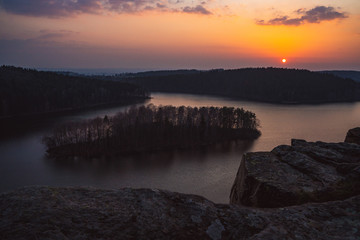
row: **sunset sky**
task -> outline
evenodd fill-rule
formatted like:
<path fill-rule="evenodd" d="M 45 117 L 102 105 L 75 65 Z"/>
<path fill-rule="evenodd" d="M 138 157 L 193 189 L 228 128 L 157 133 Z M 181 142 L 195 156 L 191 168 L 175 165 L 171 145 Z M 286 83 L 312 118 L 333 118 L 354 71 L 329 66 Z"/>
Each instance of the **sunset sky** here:
<path fill-rule="evenodd" d="M 30 0 L 0 0 L 0 64 L 40 68 L 104 68 L 165 69 L 196 68 L 200 69 L 221 68 L 263 67 L 269 66 L 295 68 L 305 68 L 313 70 L 338 69 L 349 69 L 360 70 L 360 0 L 354 0 L 213 0 Z M 287 63 L 281 63 L 283 58 L 287 59 Z"/>

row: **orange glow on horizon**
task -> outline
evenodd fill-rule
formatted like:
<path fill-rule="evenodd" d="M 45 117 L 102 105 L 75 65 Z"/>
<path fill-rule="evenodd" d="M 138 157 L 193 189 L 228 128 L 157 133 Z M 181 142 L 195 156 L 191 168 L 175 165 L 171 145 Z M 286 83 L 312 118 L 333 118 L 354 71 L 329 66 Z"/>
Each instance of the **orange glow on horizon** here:
<path fill-rule="evenodd" d="M 250 12 L 240 15 L 219 15 L 215 14 L 207 15 L 172 12 L 147 11 L 135 14 L 118 14 L 114 13 L 102 14 L 80 14 L 73 17 L 55 18 L 45 18 L 38 17 L 17 15 L 4 12 L 0 12 L 0 20 L 5 18 L 8 24 L 0 29 L 0 35 L 5 36 L 9 39 L 31 39 L 27 41 L 17 41 L 9 46 L 24 45 L 32 52 L 41 53 L 43 57 L 37 65 L 46 66 L 50 61 L 54 66 L 113 67 L 136 68 L 140 67 L 169 68 L 232 68 L 252 66 L 285 66 L 289 64 L 293 67 L 328 68 L 333 66 L 351 68 L 359 61 L 360 53 L 353 50 L 359 48 L 360 36 L 357 31 L 359 24 L 360 14 L 354 13 L 348 18 L 337 21 L 323 21 L 319 23 L 306 23 L 298 26 L 286 25 L 259 25 L 255 23 L 256 16 Z M 50 56 L 58 54 L 56 49 L 62 49 L 63 57 L 56 61 Z M 32 50 L 35 45 L 40 48 Z M 263 18 L 270 19 L 271 15 Z M 54 51 L 50 55 L 49 50 Z M 29 65 L 33 64 L 32 60 Z"/>

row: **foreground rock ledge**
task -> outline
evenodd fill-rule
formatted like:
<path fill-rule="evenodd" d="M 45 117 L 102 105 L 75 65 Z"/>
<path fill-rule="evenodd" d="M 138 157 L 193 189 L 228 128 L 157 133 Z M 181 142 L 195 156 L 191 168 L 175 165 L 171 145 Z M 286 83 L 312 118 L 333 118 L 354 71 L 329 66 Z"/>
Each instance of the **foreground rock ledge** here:
<path fill-rule="evenodd" d="M 0 194 L 0 238 L 13 240 L 20 239 L 163 239 L 324 239 L 360 239 L 360 195 L 343 201 L 337 201 L 318 204 L 317 203 L 276 209 L 255 209 L 233 205 L 215 204 L 199 196 L 182 194 L 159 190 L 141 189 L 100 190 L 96 189 L 74 188 L 30 187 L 11 192 Z"/>
<path fill-rule="evenodd" d="M 242 159 L 240 165 L 230 196 L 230 203 L 256 207 L 279 207 L 295 205 L 311 202 L 323 202 L 343 199 L 360 194 L 360 145 L 349 143 L 339 143 L 307 142 L 303 140 L 292 140 L 291 146 L 284 145 L 276 147 L 270 152 L 258 152 L 245 154 Z"/>
<path fill-rule="evenodd" d="M 360 146 L 360 127 L 355 128 L 351 129 L 347 132 L 347 134 L 345 140 L 345 142 L 359 144 Z"/>

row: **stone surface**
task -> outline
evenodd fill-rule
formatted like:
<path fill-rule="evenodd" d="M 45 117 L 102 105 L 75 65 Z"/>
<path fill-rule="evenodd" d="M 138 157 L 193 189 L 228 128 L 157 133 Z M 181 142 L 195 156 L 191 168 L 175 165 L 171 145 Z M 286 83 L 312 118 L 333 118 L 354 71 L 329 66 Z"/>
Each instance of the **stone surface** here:
<path fill-rule="evenodd" d="M 230 203 L 258 207 L 279 207 L 295 205 L 311 202 L 322 202 L 343 199 L 360 194 L 360 145 L 345 143 L 307 142 L 303 140 L 292 140 L 291 146 L 286 145 L 282 145 L 275 148 L 270 152 L 258 152 L 245 154 L 242 159 L 240 165 L 230 196 Z"/>
<path fill-rule="evenodd" d="M 341 240 L 360 239 L 360 196 L 341 201 L 307 204 L 299 206 L 274 209 L 257 209 L 233 205 L 215 204 L 200 196 L 180 194 L 166 191 L 145 189 L 132 189 L 106 190 L 79 188 L 28 187 L 16 191 L 0 194 L 0 238 L 4 240 L 31 239 L 109 239 L 113 240 L 120 239 L 256 239 L 322 239 L 326 240 L 337 239 Z"/>
<path fill-rule="evenodd" d="M 351 129 L 347 132 L 347 134 L 345 140 L 345 142 L 349 143 L 353 143 L 358 144 L 360 145 L 360 127 L 355 128 Z"/>

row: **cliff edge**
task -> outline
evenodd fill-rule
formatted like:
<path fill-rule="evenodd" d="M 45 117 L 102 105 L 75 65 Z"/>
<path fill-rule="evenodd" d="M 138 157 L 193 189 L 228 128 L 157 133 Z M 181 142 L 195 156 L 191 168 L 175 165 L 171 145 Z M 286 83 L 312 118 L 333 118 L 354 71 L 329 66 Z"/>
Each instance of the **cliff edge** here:
<path fill-rule="evenodd" d="M 301 204 L 311 202 L 323 202 L 346 199 L 346 198 L 360 194 L 360 145 L 349 143 L 339 143 L 307 142 L 303 140 L 296 140 L 292 139 L 291 146 L 286 145 L 282 145 L 275 148 L 270 152 L 260 152 L 248 153 L 244 155 L 241 161 L 239 169 L 230 194 L 230 203 L 255 207 L 281 207 Z"/>

